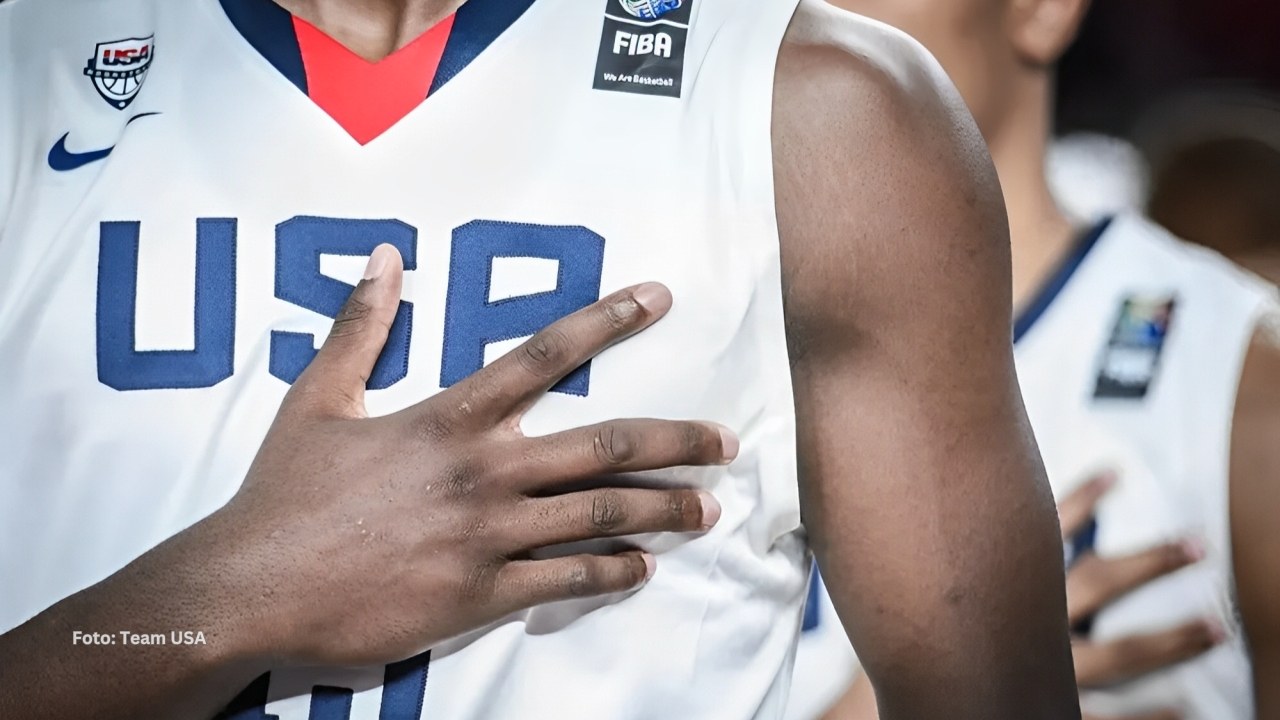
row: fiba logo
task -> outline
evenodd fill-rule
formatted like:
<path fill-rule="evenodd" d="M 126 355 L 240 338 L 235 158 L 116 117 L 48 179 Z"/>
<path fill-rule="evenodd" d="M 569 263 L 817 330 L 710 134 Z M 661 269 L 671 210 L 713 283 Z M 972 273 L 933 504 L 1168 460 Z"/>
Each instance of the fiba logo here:
<path fill-rule="evenodd" d="M 684 71 L 685 51 L 696 0 L 616 0 L 608 0 L 604 3 L 605 13 L 593 89 L 655 96 L 680 97 Z M 616 11 L 619 3 L 628 17 Z"/>
<path fill-rule="evenodd" d="M 681 7 L 683 0 L 619 0 L 623 8 L 632 16 L 646 20 L 654 20 Z"/>
<path fill-rule="evenodd" d="M 148 71 L 154 55 L 154 35 L 144 38 L 131 38 L 97 44 L 94 52 L 83 72 L 93 83 L 100 96 L 115 108 L 124 109 L 130 104 L 138 92 Z"/>

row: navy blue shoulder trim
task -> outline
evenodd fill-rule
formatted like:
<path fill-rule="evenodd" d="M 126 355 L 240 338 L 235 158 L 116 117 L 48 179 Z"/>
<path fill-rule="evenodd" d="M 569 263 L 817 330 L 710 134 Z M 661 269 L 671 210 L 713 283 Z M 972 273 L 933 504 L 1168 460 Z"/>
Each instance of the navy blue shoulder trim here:
<path fill-rule="evenodd" d="M 1081 236 L 1072 250 L 1062 261 L 1057 270 L 1052 274 L 1039 291 L 1017 316 L 1013 330 L 1013 337 L 1015 344 L 1028 332 L 1055 300 L 1076 272 L 1112 222 L 1113 217 L 1107 217 Z"/>
<path fill-rule="evenodd" d="M 535 0 L 468 0 L 456 12 L 454 24 L 428 95 L 433 94 L 468 65 L 524 14 Z"/>
<path fill-rule="evenodd" d="M 304 66 L 291 14 L 271 0 L 220 0 L 226 15 L 244 38 L 285 77 L 306 94 L 308 90 Z"/>

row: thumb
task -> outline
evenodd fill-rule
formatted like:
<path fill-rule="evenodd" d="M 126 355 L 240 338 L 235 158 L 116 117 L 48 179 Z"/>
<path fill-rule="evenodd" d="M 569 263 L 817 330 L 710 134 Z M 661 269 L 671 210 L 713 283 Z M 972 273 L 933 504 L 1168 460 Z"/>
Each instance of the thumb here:
<path fill-rule="evenodd" d="M 365 387 L 386 341 L 399 305 L 403 278 L 402 260 L 397 249 L 388 243 L 375 248 L 367 264 L 363 279 L 356 287 L 338 314 L 327 339 L 307 368 L 294 384 L 285 403 L 300 404 L 310 412 L 345 417 L 362 417 L 366 415 L 364 404 Z"/>

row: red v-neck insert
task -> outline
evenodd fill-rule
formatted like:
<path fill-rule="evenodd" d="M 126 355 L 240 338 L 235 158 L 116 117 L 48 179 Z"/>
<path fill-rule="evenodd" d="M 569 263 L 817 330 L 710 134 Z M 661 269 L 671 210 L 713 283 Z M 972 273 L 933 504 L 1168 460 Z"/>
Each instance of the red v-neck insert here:
<path fill-rule="evenodd" d="M 451 15 L 406 45 L 377 62 L 371 62 L 359 56 L 305 20 L 294 16 L 293 23 L 305 71 L 308 96 L 336 121 L 361 145 L 368 143 L 393 126 L 426 99 L 454 24 L 455 16 Z"/>

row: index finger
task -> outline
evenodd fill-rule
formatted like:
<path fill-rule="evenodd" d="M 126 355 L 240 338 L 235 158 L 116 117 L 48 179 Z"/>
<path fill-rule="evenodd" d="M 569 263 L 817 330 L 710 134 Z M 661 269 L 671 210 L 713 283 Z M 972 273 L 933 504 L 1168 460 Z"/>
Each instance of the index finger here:
<path fill-rule="evenodd" d="M 372 251 L 363 279 L 355 288 L 336 316 L 331 331 L 319 351 L 291 388 L 286 400 L 288 406 L 340 417 L 363 417 L 365 390 L 394 323 L 399 306 L 403 280 L 403 260 L 394 245 L 383 243 Z"/>
<path fill-rule="evenodd" d="M 645 283 L 612 294 L 551 324 L 531 337 L 522 344 L 461 382 L 453 389 L 461 394 L 472 411 L 516 418 L 559 381 L 607 348 L 643 330 L 665 315 L 672 305 L 671 293 L 660 283 Z"/>
<path fill-rule="evenodd" d="M 1203 559 L 1205 552 L 1203 544 L 1190 538 L 1182 541 L 1163 544 L 1134 554 L 1112 558 L 1102 558 L 1092 553 L 1084 555 L 1067 573 L 1066 582 L 1069 619 L 1073 624 L 1091 615 L 1116 599 L 1156 579 Z"/>
<path fill-rule="evenodd" d="M 1210 620 L 1196 620 L 1167 630 L 1120 638 L 1106 643 L 1078 642 L 1072 644 L 1079 686 L 1083 688 L 1099 688 L 1130 680 L 1160 669 L 1166 668 L 1205 653 L 1225 640 L 1227 631 L 1217 622 Z"/>

